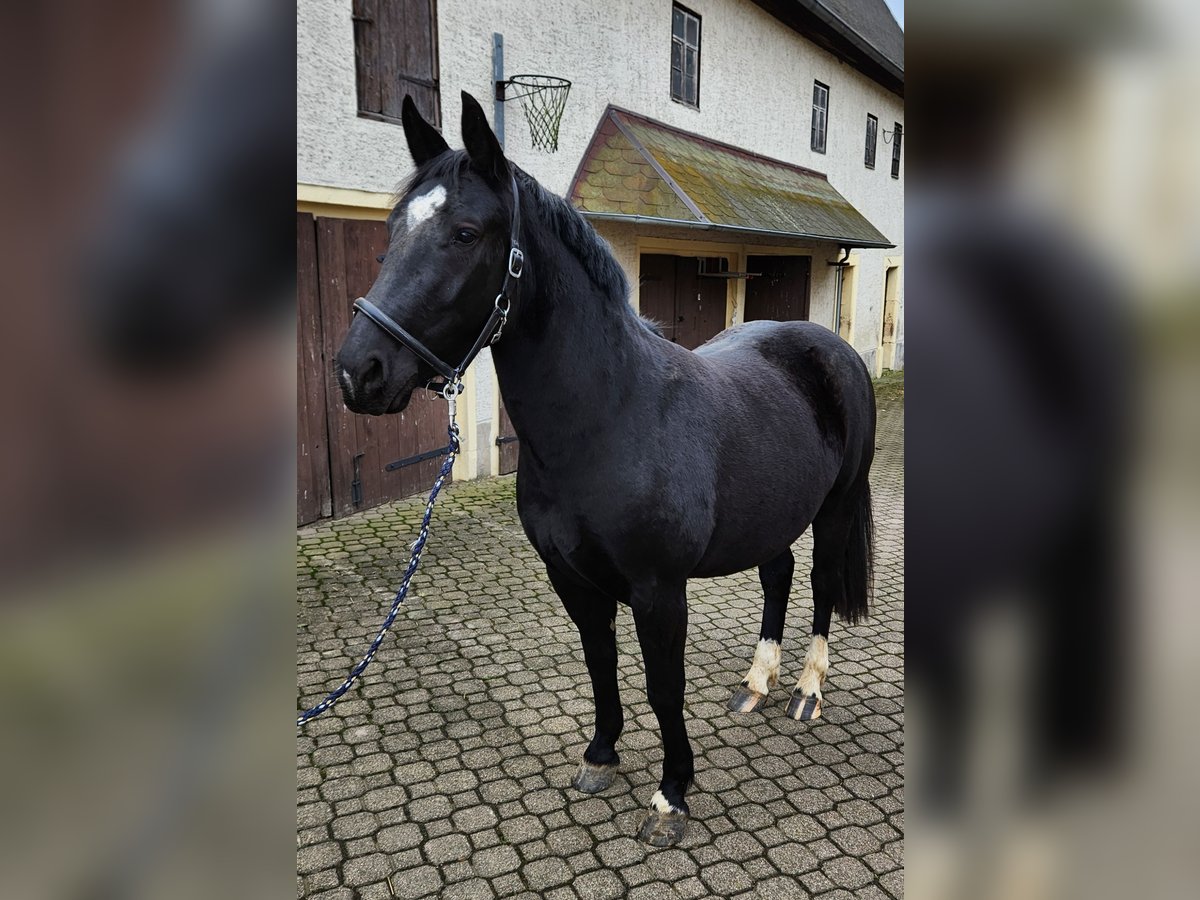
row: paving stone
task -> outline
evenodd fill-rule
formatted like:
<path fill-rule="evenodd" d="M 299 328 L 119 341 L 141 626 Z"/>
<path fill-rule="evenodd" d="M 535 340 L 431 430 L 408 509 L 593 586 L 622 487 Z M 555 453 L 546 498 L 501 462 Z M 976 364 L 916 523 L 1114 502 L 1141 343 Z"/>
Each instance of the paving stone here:
<path fill-rule="evenodd" d="M 741 866 L 731 862 L 718 862 L 701 870 L 700 877 L 706 886 L 719 896 L 730 897 L 739 892 L 747 890 L 752 886 L 753 882 Z"/>
<path fill-rule="evenodd" d="M 873 873 L 859 860 L 845 856 L 841 856 L 823 863 L 822 870 L 835 884 L 850 889 L 860 888 L 874 880 Z"/>
<path fill-rule="evenodd" d="M 625 887 L 622 881 L 612 871 L 601 869 L 580 876 L 575 879 L 573 886 L 581 900 L 615 900 L 625 895 Z"/>
<path fill-rule="evenodd" d="M 519 855 L 513 847 L 506 845 L 501 845 L 478 851 L 472 857 L 473 867 L 478 874 L 489 879 L 497 876 L 516 871 L 521 863 Z"/>
<path fill-rule="evenodd" d="M 374 854 L 347 860 L 343 868 L 343 877 L 346 884 L 352 886 L 360 886 L 373 883 L 387 878 L 391 873 L 391 865 L 388 857 L 383 854 Z"/>
<path fill-rule="evenodd" d="M 569 883 L 573 879 L 573 874 L 569 866 L 563 860 L 555 858 L 546 858 L 525 864 L 522 868 L 521 873 L 527 885 L 532 889 L 543 893 L 550 888 Z"/>
<path fill-rule="evenodd" d="M 343 840 L 361 837 L 375 833 L 379 828 L 378 819 L 372 814 L 366 812 L 339 817 L 332 824 L 332 832 L 334 837 L 339 840 Z"/>
<path fill-rule="evenodd" d="M 414 848 L 420 845 L 423 839 L 420 830 L 415 824 L 407 823 L 381 829 L 376 836 L 377 845 L 381 851 L 392 852 Z"/>
<path fill-rule="evenodd" d="M 784 682 L 761 713 L 730 715 L 724 706 L 753 656 L 762 599 L 755 571 L 689 583 L 686 718 L 696 755 L 697 781 L 689 795 L 692 815 L 684 842 L 667 850 L 648 848 L 634 838 L 659 779 L 662 753 L 657 721 L 645 700 L 644 672 L 629 611 L 617 611 L 618 676 L 626 715 L 620 776 L 605 793 L 585 798 L 569 787 L 592 728 L 591 692 L 576 633 L 517 521 L 513 478 L 449 484 L 441 496 L 423 565 L 408 601 L 370 669 L 349 696 L 297 736 L 297 900 L 369 900 L 374 897 L 575 900 L 817 897 L 821 900 L 899 900 L 903 895 L 903 405 L 881 402 L 872 488 L 876 526 L 876 597 L 871 617 L 853 627 L 834 622 L 824 717 L 814 724 L 785 718 L 786 690 L 798 673 L 807 642 L 784 646 Z M 416 496 L 298 532 L 298 694 L 313 703 L 353 665 L 401 575 L 423 500 Z M 797 542 L 797 572 L 792 599 L 798 629 L 812 601 L 808 572 L 812 543 L 808 533 Z"/>
<path fill-rule="evenodd" d="M 436 865 L 442 865 L 450 862 L 463 860 L 467 859 L 471 852 L 471 846 L 466 837 L 460 834 L 450 834 L 427 842 L 424 847 L 424 852 L 428 861 Z"/>
<path fill-rule="evenodd" d="M 297 870 L 299 874 L 309 874 L 342 862 L 343 852 L 340 846 L 331 842 L 327 842 L 302 848 L 297 853 Z"/>
<path fill-rule="evenodd" d="M 420 865 L 398 872 L 391 877 L 391 882 L 397 897 L 411 898 L 419 898 L 435 894 L 442 888 L 443 880 L 437 869 L 429 865 Z"/>
<path fill-rule="evenodd" d="M 809 895 L 800 883 L 793 877 L 783 875 L 762 880 L 756 886 L 757 896 L 764 900 L 808 900 Z"/>

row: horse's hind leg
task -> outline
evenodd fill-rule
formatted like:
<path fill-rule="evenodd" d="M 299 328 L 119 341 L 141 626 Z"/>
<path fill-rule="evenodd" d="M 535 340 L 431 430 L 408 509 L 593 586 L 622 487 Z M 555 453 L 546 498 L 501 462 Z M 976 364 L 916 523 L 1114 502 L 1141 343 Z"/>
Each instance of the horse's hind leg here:
<path fill-rule="evenodd" d="M 580 769 L 573 781 L 573 787 L 585 793 L 597 793 L 612 785 L 620 761 L 615 746 L 624 724 L 617 680 L 617 655 L 615 629 L 616 601 L 594 589 L 586 589 L 551 568 L 547 572 L 564 606 L 579 632 L 592 685 L 595 708 L 595 734 L 584 752 Z"/>
<path fill-rule="evenodd" d="M 749 672 L 731 697 L 728 708 L 735 712 L 751 712 L 764 705 L 770 690 L 778 682 L 781 654 L 781 644 L 794 569 L 794 558 L 790 549 L 759 567 L 759 578 L 765 595 L 760 636 Z"/>
<path fill-rule="evenodd" d="M 853 622 L 867 616 L 872 574 L 872 529 L 870 493 L 865 478 L 843 495 L 825 503 L 813 524 L 814 547 L 811 579 L 814 601 L 812 637 L 800 677 L 789 702 L 787 715 L 802 721 L 813 720 L 821 716 L 822 689 L 828 669 L 828 639 L 832 614 L 836 610 L 842 619 Z"/>

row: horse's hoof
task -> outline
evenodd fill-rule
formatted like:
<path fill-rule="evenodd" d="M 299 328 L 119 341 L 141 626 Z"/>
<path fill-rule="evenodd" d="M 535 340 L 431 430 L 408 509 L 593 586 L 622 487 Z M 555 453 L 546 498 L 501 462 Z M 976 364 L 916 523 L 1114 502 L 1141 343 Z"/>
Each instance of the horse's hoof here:
<path fill-rule="evenodd" d="M 804 695 L 792 693 L 787 709 L 787 714 L 790 718 L 801 721 L 813 721 L 821 716 L 821 698 L 815 694 Z"/>
<path fill-rule="evenodd" d="M 648 844 L 655 847 L 667 847 L 675 845 L 683 838 L 688 817 L 686 813 L 673 811 L 662 812 L 652 809 L 647 814 L 639 830 L 639 839 Z"/>
<path fill-rule="evenodd" d="M 734 692 L 728 704 L 728 709 L 733 712 L 749 713 L 761 708 L 767 700 L 767 696 L 757 692 L 744 685 L 740 685 Z"/>
<path fill-rule="evenodd" d="M 584 793 L 591 794 L 602 792 L 612 785 L 618 768 L 618 764 L 602 765 L 597 765 L 584 760 L 572 783 L 573 787 Z"/>

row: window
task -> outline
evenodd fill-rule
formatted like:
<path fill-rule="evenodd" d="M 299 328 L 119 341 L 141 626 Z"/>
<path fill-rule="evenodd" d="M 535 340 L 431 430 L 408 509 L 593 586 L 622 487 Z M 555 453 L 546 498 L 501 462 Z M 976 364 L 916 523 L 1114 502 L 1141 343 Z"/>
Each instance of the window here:
<path fill-rule="evenodd" d="M 892 154 L 891 177 L 895 178 L 899 178 L 903 129 L 900 123 L 895 123 L 895 128 L 892 141 Z"/>
<path fill-rule="evenodd" d="M 690 106 L 699 107 L 698 95 L 700 58 L 700 16 L 677 4 L 673 6 L 671 56 L 671 98 Z"/>
<path fill-rule="evenodd" d="M 877 136 L 878 126 L 878 118 L 868 113 L 867 118 L 865 152 L 865 167 L 874 170 L 876 163 Z"/>
<path fill-rule="evenodd" d="M 439 68 L 437 47 L 436 0 L 353 0 L 352 15 L 354 34 L 358 114 L 363 117 L 399 123 L 405 94 L 412 94 L 417 107 L 427 121 L 440 126 Z"/>
<path fill-rule="evenodd" d="M 821 82 L 814 81 L 812 122 L 811 131 L 811 147 L 814 152 L 825 153 L 826 149 L 829 91 L 829 87 Z"/>

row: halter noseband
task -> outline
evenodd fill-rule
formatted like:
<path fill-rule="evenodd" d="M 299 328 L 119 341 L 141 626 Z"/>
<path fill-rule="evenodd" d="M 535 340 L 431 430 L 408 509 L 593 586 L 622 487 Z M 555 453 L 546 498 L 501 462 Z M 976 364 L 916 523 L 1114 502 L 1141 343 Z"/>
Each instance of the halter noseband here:
<path fill-rule="evenodd" d="M 391 317 L 364 298 L 356 299 L 353 306 L 355 312 L 360 312 L 394 339 L 430 365 L 444 380 L 440 383 L 428 383 L 425 388 L 440 393 L 461 391 L 461 376 L 484 347 L 495 343 L 500 337 L 511 306 L 511 293 L 514 282 L 520 279 L 523 271 L 524 255 L 519 245 L 520 221 L 520 201 L 515 176 L 510 174 L 513 202 L 510 250 L 503 284 L 495 299 L 493 309 L 479 336 L 457 368 L 445 362 Z"/>

